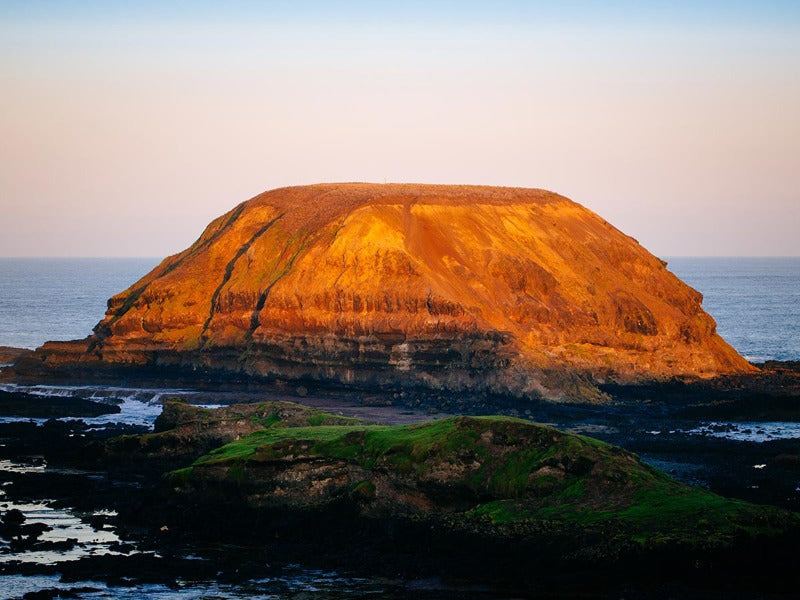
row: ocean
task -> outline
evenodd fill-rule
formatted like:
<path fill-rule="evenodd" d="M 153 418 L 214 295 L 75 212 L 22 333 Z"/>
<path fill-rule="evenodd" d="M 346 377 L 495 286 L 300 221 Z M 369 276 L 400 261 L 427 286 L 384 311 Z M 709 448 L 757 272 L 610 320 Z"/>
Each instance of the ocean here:
<path fill-rule="evenodd" d="M 0 258 L 0 345 L 34 348 L 49 340 L 79 339 L 87 336 L 104 315 L 108 298 L 129 286 L 160 262 L 155 258 L 93 258 L 25 259 Z M 745 357 L 754 362 L 769 360 L 800 360 L 800 258 L 700 258 L 666 257 L 670 270 L 704 295 L 704 307 L 717 321 L 719 333 Z"/>
<path fill-rule="evenodd" d="M 704 295 L 703 307 L 716 320 L 719 334 L 749 361 L 756 362 L 771 360 L 800 360 L 800 257 L 767 258 L 757 257 L 724 257 L 704 258 L 674 257 L 668 259 L 668 269 Z"/>
<path fill-rule="evenodd" d="M 152 258 L 0 258 L 0 345 L 33 349 L 50 340 L 68 340 L 85 338 L 105 314 L 107 299 L 126 289 L 159 263 L 160 259 Z"/>
<path fill-rule="evenodd" d="M 209 563 L 209 580 L 193 581 L 179 579 L 168 585 L 138 581 L 111 586 L 95 581 L 63 581 L 59 575 L 19 574 L 15 571 L 0 573 L 0 597 L 18 597 L 33 593 L 85 598 L 192 600 L 200 598 L 276 598 L 297 597 L 351 598 L 356 597 L 393 598 L 415 597 L 482 598 L 506 597 L 491 590 L 460 589 L 448 581 L 374 578 L 291 563 L 266 565 L 260 578 L 237 581 L 215 581 L 216 567 Z M 152 258 L 133 259 L 0 259 L 0 345 L 34 348 L 46 341 L 84 338 L 105 313 L 107 299 L 130 286 L 160 261 Z M 753 361 L 800 359 L 800 258 L 671 258 L 668 268 L 705 295 L 704 307 L 717 320 L 719 332 L 741 353 Z M 42 496 L 16 501 L 6 492 L 20 474 L 46 472 L 49 466 L 40 458 L 30 463 L 0 460 L 0 511 L 17 508 L 30 520 L 54 527 L 42 540 L 60 543 L 73 539 L 82 542 L 69 550 L 9 552 L 0 539 L 0 572 L 10 563 L 60 564 L 66 560 L 119 554 L 120 541 L 134 548 L 131 557 L 144 557 L 153 552 L 112 526 L 99 526 L 93 519 L 116 515 L 110 507 L 91 514 Z M 107 387 L 0 384 L 0 391 L 21 390 L 34 395 L 84 397 L 119 405 L 122 412 L 84 420 L 95 430 L 114 424 L 151 426 L 161 410 L 161 397 L 185 394 L 191 402 L 192 390 Z M 759 443 L 782 438 L 800 438 L 798 423 L 771 422 L 767 423 L 698 423 L 695 429 L 683 431 L 650 431 L 654 439 L 675 435 L 724 437 L 743 442 Z M 185 558 L 209 561 L 189 547 Z M 2 417 L 0 423 L 28 420 L 20 417 Z"/>

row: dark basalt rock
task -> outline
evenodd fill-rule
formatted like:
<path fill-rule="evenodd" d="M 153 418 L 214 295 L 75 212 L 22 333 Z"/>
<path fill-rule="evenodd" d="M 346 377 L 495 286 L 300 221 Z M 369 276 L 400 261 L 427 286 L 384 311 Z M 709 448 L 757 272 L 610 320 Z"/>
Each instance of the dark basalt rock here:
<path fill-rule="evenodd" d="M 330 414 L 290 402 L 272 401 L 230 406 L 214 409 L 193 406 L 177 398 L 165 400 L 162 414 L 156 419 L 154 433 L 122 436 L 108 441 L 105 446 L 105 464 L 116 472 L 123 470 L 137 472 L 154 471 L 160 473 L 187 465 L 207 452 L 277 423 L 284 427 L 316 425 L 341 425 L 352 424 L 355 420 Z"/>
<path fill-rule="evenodd" d="M 21 392 L 11 392 L 0 390 L 0 416 L 7 416 L 37 418 L 58 418 L 67 417 L 84 418 L 95 417 L 107 414 L 116 414 L 120 412 L 119 406 L 78 398 L 49 396 L 28 394 Z"/>
<path fill-rule="evenodd" d="M 0 425 L 3 458 L 44 451 L 49 465 L 92 466 L 93 472 L 50 469 L 32 473 L 5 473 L 9 499 L 47 498 L 81 510 L 114 509 L 119 516 L 97 515 L 89 520 L 98 526 L 110 523 L 124 539 L 137 541 L 117 547 L 125 556 L 90 557 L 65 565 L 21 565 L 0 567 L 2 573 L 61 573 L 64 581 L 94 580 L 123 585 L 148 580 L 172 584 L 179 578 L 241 581 L 243 577 L 264 577 L 266 565 L 298 561 L 306 567 L 339 568 L 366 574 L 421 578 L 448 575 L 503 588 L 564 594 L 566 590 L 592 595 L 609 588 L 608 596 L 646 596 L 656 582 L 699 590 L 735 590 L 739 593 L 793 592 L 797 544 L 796 518 L 774 509 L 731 501 L 679 484 L 643 465 L 633 454 L 588 439 L 512 419 L 453 419 L 410 428 L 371 427 L 286 402 L 264 402 L 212 411 L 168 400 L 155 432 L 112 440 L 126 428 L 99 432 L 77 422 Z M 774 477 L 774 468 L 786 469 L 788 480 L 797 481 L 796 451 L 791 440 L 744 447 L 722 440 L 683 436 L 679 445 L 668 444 L 676 457 L 713 455 L 714 470 L 740 461 L 759 476 Z M 577 407 L 543 403 L 547 410 L 599 416 L 621 426 L 630 415 L 631 406 Z M 664 449 L 663 436 L 616 437 L 648 453 Z M 228 444 L 215 453 L 213 448 L 190 469 L 163 479 L 164 470 L 190 467 L 203 443 L 208 447 Z M 635 430 L 660 418 L 649 405 L 641 410 Z M 137 554 L 134 550 L 155 550 L 162 558 Z M 185 554 L 203 554 L 203 560 L 184 560 Z M 754 471 L 754 463 L 769 463 L 765 470 Z M 228 555 L 215 554 L 221 545 Z"/>
<path fill-rule="evenodd" d="M 782 510 L 733 501 L 677 483 L 620 448 L 515 419 L 458 417 L 414 426 L 306 425 L 267 418 L 259 429 L 205 455 L 186 468 L 174 470 L 160 490 L 130 507 L 129 518 L 181 539 L 272 540 L 272 544 L 295 546 L 298 552 L 322 552 L 330 562 L 373 562 L 371 557 L 390 556 L 396 568 L 404 561 L 397 554 L 414 553 L 417 569 L 431 561 L 455 573 L 491 571 L 513 577 L 545 576 L 549 569 L 613 573 L 633 566 L 648 574 L 667 565 L 690 572 L 699 564 L 706 573 L 714 565 L 759 562 L 797 544 L 798 518 Z M 153 435 L 168 439 L 183 428 L 214 430 L 213 410 L 199 419 L 195 409 L 173 402 L 161 426 L 176 425 Z M 152 442 L 140 437 L 145 452 Z M 231 426 L 221 418 L 222 432 Z M 226 407 L 233 414 L 241 407 Z"/>

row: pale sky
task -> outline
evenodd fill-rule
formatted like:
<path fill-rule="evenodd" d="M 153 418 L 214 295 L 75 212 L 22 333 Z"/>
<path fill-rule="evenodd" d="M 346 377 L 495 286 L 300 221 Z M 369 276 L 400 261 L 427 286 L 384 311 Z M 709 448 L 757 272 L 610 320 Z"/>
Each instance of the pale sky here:
<path fill-rule="evenodd" d="M 461 183 L 538 187 L 560 192 L 595 211 L 658 255 L 800 255 L 800 2 L 565 2 L 554 8 L 532 2 L 394 2 L 386 9 L 367 2 L 208 3 L 3 1 L 0 8 L 0 256 L 165 256 L 193 243 L 208 222 L 246 198 L 275 187 L 337 181 Z"/>

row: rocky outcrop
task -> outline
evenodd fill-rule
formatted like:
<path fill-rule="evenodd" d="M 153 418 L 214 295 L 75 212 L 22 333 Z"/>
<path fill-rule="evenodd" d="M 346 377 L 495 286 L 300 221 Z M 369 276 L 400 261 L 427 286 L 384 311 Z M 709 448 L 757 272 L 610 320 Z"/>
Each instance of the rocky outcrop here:
<path fill-rule="evenodd" d="M 12 364 L 21 357 L 30 354 L 33 350 L 22 348 L 4 346 L 0 346 L 0 365 L 8 364 Z"/>
<path fill-rule="evenodd" d="M 458 392 L 467 390 L 559 399 L 601 399 L 594 383 L 631 383 L 747 372 L 753 369 L 716 333 L 714 320 L 701 309 L 701 296 L 668 271 L 664 262 L 587 209 L 559 195 L 541 190 L 464 186 L 333 184 L 279 189 L 255 197 L 212 222 L 191 248 L 166 259 L 144 278 L 110 300 L 108 312 L 91 337 L 79 342 L 46 344 L 34 356 L 21 359 L 18 372 L 81 368 L 89 371 L 116 367 L 201 373 L 210 377 L 281 378 L 359 387 L 403 388 L 421 387 Z"/>
<path fill-rule="evenodd" d="M 619 447 L 521 420 L 499 417 L 455 417 L 416 425 L 390 426 L 268 427 L 215 450 L 169 476 L 169 486 L 176 506 L 212 513 L 247 515 L 245 523 L 260 523 L 266 540 L 287 523 L 298 528 L 293 535 L 314 536 L 314 528 L 339 526 L 353 532 L 366 528 L 391 543 L 392 530 L 432 531 L 454 552 L 458 537 L 494 547 L 509 543 L 520 549 L 517 564 L 540 560 L 551 551 L 550 559 L 613 563 L 623 555 L 650 556 L 668 550 L 699 558 L 724 549 L 742 549 L 755 540 L 798 530 L 798 517 L 780 509 L 726 499 L 702 490 L 681 485 Z"/>
<path fill-rule="evenodd" d="M 213 449 L 273 426 L 294 427 L 333 425 L 353 425 L 357 420 L 327 413 L 291 402 L 275 401 L 234 405 L 212 409 L 191 405 L 178 398 L 165 399 L 162 412 L 156 420 L 154 432 L 142 435 L 124 435 L 107 442 L 103 456 L 108 466 L 130 468 L 136 471 L 153 470 L 163 471 L 183 466 Z"/>
<path fill-rule="evenodd" d="M 0 417 L 54 418 L 75 417 L 86 417 L 90 418 L 108 414 L 116 414 L 121 412 L 120 406 L 82 398 L 38 395 L 15 391 L 0 390 Z"/>

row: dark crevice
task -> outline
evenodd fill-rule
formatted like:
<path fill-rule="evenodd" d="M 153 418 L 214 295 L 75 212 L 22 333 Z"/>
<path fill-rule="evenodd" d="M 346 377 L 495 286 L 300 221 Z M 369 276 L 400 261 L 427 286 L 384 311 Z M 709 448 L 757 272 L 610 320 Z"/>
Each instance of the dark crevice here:
<path fill-rule="evenodd" d="M 208 328 L 214 315 L 219 296 L 226 283 L 230 280 L 236 263 L 243 254 L 248 251 L 254 242 L 264 234 L 279 220 L 286 214 L 282 213 L 271 220 L 262 227 L 247 240 L 238 250 L 232 259 L 227 263 L 224 275 L 221 282 L 217 287 L 214 292 L 211 299 L 209 315 L 204 324 L 201 335 L 201 342 L 205 341 Z"/>
<path fill-rule="evenodd" d="M 290 272 L 294 262 L 301 253 L 307 248 L 308 236 L 300 244 L 299 248 L 293 253 L 282 270 L 272 281 L 260 295 L 257 303 L 250 320 L 250 327 L 247 333 L 247 341 L 250 342 L 255 331 L 260 325 L 259 315 L 265 304 L 274 285 L 277 283 Z M 289 249 L 290 241 L 284 252 Z"/>
<path fill-rule="evenodd" d="M 273 279 L 259 296 L 256 306 L 251 315 L 250 322 L 250 327 L 246 334 L 246 339 L 248 350 L 252 347 L 252 338 L 255 331 L 260 325 L 259 314 L 265 305 L 273 286 L 289 273 L 296 259 L 309 245 L 309 241 L 312 237 L 312 233 L 306 231 L 304 236 L 299 243 L 298 249 L 293 253 L 277 276 Z M 297 233 L 290 238 L 280 256 L 285 255 L 289 250 L 291 246 L 302 234 L 303 230 L 301 228 Z M 347 217 L 343 217 L 341 222 L 334 232 L 334 238 L 342 227 Z M 319 201 L 333 193 L 327 192 L 318 197 Z"/>
<path fill-rule="evenodd" d="M 90 351 L 95 350 L 101 354 L 104 341 L 111 333 L 111 327 L 132 308 L 150 284 L 168 274 L 183 263 L 187 258 L 196 254 L 210 245 L 229 229 L 242 213 L 246 203 L 240 203 L 231 213 L 225 224 L 206 240 L 195 248 L 187 250 L 185 254 L 167 266 L 147 283 L 133 290 L 108 324 L 102 327 L 96 326 L 94 330 L 97 340 L 90 343 Z"/>
<path fill-rule="evenodd" d="M 193 249 L 190 247 L 186 255 L 177 262 L 168 270 L 171 270 L 179 265 L 187 258 L 198 253 L 212 244 L 223 234 L 228 231 L 244 210 L 246 202 L 240 204 L 232 210 L 231 214 L 225 224 L 223 225 L 213 234 L 206 240 Z M 164 276 L 168 271 L 161 275 Z"/>

